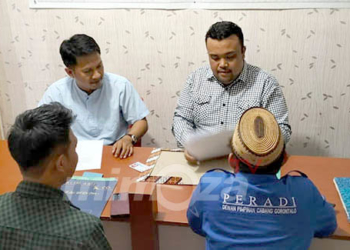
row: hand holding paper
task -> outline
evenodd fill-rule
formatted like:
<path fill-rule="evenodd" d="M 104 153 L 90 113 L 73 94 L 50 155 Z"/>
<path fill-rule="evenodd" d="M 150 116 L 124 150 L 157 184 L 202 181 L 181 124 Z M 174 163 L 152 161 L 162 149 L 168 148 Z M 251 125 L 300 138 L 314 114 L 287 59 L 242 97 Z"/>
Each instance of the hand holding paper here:
<path fill-rule="evenodd" d="M 189 155 L 193 157 L 199 161 L 204 160 L 210 159 L 227 155 L 232 152 L 231 149 L 230 143 L 233 133 L 232 129 L 229 131 L 224 131 L 217 133 L 211 133 L 206 134 L 200 133 L 195 133 L 189 137 L 189 138 L 184 144 L 185 148 Z"/>

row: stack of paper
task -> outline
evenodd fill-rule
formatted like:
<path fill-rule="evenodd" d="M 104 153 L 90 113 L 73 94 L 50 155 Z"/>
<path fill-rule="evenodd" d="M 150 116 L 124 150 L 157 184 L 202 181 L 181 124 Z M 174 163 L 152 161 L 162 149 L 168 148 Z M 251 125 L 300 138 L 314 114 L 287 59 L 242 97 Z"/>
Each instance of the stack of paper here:
<path fill-rule="evenodd" d="M 199 161 L 204 160 L 210 159 L 227 155 L 232 152 L 230 142 L 231 144 L 231 139 L 233 134 L 233 130 L 228 131 L 224 131 L 217 133 L 208 134 L 198 133 L 192 134 L 184 144 L 185 149 L 194 157 Z"/>
<path fill-rule="evenodd" d="M 76 151 L 79 157 L 78 163 L 76 169 L 76 171 L 85 170 L 97 169 L 101 169 L 102 154 L 103 148 L 103 141 L 101 140 L 79 140 L 76 149 Z"/>

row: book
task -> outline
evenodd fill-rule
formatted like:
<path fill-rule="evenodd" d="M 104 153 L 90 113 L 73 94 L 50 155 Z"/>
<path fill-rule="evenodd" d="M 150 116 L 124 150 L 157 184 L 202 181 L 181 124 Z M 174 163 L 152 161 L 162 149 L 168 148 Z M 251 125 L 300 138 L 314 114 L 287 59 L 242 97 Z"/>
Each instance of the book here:
<path fill-rule="evenodd" d="M 129 202 L 128 193 L 114 193 L 113 196 L 111 203 L 111 217 L 128 217 L 130 214 Z"/>
<path fill-rule="evenodd" d="M 64 191 L 71 203 L 82 211 L 93 215 L 100 218 L 102 212 L 106 204 L 114 190 L 117 183 L 117 178 L 112 178 L 90 177 L 73 176 L 69 181 L 62 185 L 61 190 Z"/>
<path fill-rule="evenodd" d="M 90 177 L 88 178 L 97 177 L 101 177 L 102 179 L 103 175 L 104 174 L 92 172 L 86 172 L 88 171 L 84 172 L 82 176 L 85 177 Z"/>
<path fill-rule="evenodd" d="M 350 222 L 350 177 L 337 177 L 333 179 L 334 182 L 337 190 L 339 194 L 344 208 L 347 216 L 348 221 Z"/>

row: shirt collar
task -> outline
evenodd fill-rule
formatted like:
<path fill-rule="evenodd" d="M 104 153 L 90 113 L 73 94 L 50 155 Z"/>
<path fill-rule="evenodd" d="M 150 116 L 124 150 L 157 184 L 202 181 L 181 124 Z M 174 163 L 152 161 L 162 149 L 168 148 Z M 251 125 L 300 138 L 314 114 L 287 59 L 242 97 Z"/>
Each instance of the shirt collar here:
<path fill-rule="evenodd" d="M 21 194 L 19 195 L 32 196 L 37 198 L 48 199 L 61 199 L 66 200 L 67 198 L 65 194 L 62 190 L 55 188 L 42 184 L 34 182 L 27 181 L 24 181 L 20 182 L 16 189 L 16 193 Z"/>
<path fill-rule="evenodd" d="M 222 84 L 219 80 L 217 80 L 210 67 L 210 64 L 208 68 L 207 74 L 206 76 L 209 81 L 216 81 L 221 85 L 224 87 L 230 87 L 234 85 L 239 82 L 241 82 L 246 83 L 247 79 L 247 67 L 248 67 L 246 62 L 244 61 L 242 72 L 240 74 L 237 79 L 234 80 L 231 84 L 227 85 Z"/>
<path fill-rule="evenodd" d="M 104 84 L 105 74 L 102 80 L 102 84 L 100 88 L 98 89 L 97 89 L 89 95 L 86 92 L 79 88 L 77 83 L 75 79 L 73 79 L 74 84 L 73 84 L 76 91 L 77 91 L 78 95 L 79 95 L 85 99 L 92 96 L 97 94 L 97 93 L 101 92 L 104 85 L 106 84 Z"/>
<path fill-rule="evenodd" d="M 248 75 L 248 71 L 247 68 L 248 68 L 247 64 L 244 60 L 243 68 L 241 73 L 237 79 L 236 78 L 235 82 L 239 81 L 243 81 L 241 82 L 245 83 L 247 82 Z"/>
<path fill-rule="evenodd" d="M 278 180 L 275 174 L 255 174 L 239 172 L 236 175 L 235 173 L 236 178 L 240 180 L 254 184 L 272 183 Z"/>
<path fill-rule="evenodd" d="M 208 68 L 206 75 L 206 78 L 209 80 L 215 80 L 216 79 L 214 75 L 212 70 L 211 69 L 210 65 L 207 66 Z"/>

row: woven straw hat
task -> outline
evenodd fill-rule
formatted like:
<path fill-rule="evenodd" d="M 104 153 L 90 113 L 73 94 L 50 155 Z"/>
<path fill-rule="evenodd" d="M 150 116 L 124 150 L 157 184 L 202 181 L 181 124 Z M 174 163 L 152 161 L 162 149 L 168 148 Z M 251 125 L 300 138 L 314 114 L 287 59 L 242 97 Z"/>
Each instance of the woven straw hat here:
<path fill-rule="evenodd" d="M 275 118 L 270 112 L 262 108 L 251 108 L 244 112 L 234 132 L 232 139 L 232 148 L 237 157 L 244 161 L 246 163 L 256 166 L 267 166 L 276 160 L 281 154 L 284 147 L 284 143 L 282 134 Z"/>

